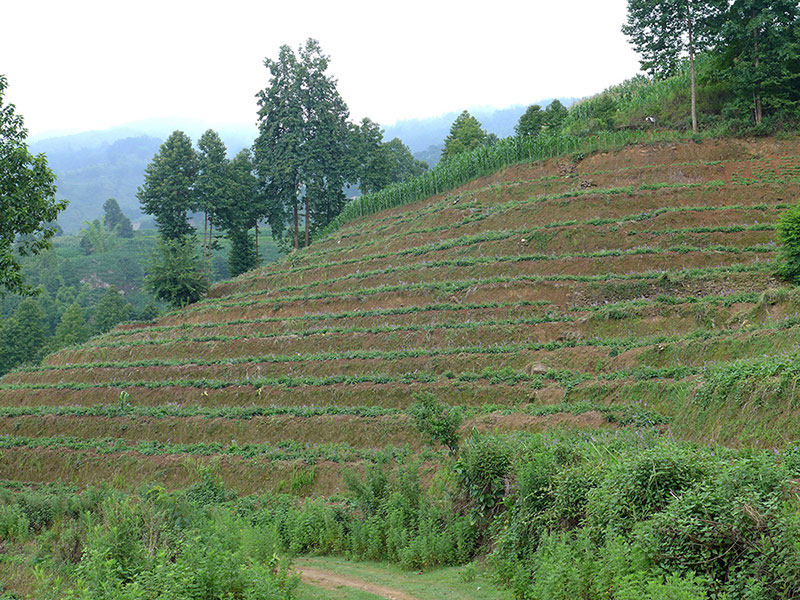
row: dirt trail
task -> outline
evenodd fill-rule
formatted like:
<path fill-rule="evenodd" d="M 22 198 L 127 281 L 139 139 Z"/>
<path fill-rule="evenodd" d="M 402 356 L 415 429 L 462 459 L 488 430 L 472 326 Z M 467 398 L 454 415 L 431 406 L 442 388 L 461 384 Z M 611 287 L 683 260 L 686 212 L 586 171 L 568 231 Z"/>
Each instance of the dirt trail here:
<path fill-rule="evenodd" d="M 356 578 L 345 575 L 341 575 L 333 572 L 299 564 L 296 567 L 302 581 L 309 584 L 327 589 L 336 589 L 342 586 L 362 590 L 382 597 L 388 600 L 418 600 L 416 597 L 402 591 L 375 584 Z"/>

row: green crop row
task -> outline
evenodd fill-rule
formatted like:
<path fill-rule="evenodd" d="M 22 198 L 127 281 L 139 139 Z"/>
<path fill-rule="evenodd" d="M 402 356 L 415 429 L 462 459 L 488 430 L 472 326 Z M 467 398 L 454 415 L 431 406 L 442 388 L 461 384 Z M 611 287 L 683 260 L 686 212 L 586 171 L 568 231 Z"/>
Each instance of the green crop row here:
<path fill-rule="evenodd" d="M 76 451 L 87 450 L 97 454 L 113 454 L 125 452 L 135 452 L 144 456 L 153 456 L 183 454 L 198 456 L 225 455 L 246 458 L 261 458 L 271 461 L 303 460 L 310 463 L 322 460 L 340 463 L 364 460 L 375 462 L 383 462 L 407 458 L 410 454 L 410 449 L 387 446 L 379 450 L 355 448 L 343 443 L 329 444 L 307 444 L 292 440 L 286 440 L 274 445 L 270 444 L 226 444 L 211 442 L 191 444 L 175 444 L 166 442 L 146 441 L 132 444 L 126 440 L 113 438 L 87 439 L 66 436 L 46 437 L 23 437 L 3 435 L 0 439 L 0 449 L 13 449 L 17 448 L 71 450 Z"/>
<path fill-rule="evenodd" d="M 298 337 L 308 337 L 320 335 L 341 334 L 380 334 L 385 333 L 435 331 L 442 330 L 470 330 L 486 327 L 522 325 L 535 325 L 547 323 L 572 322 L 575 318 L 568 316 L 551 315 L 544 317 L 524 317 L 513 319 L 496 319 L 460 322 L 453 321 L 429 324 L 412 324 L 404 325 L 396 324 L 368 327 L 327 327 L 289 332 L 263 333 L 254 332 L 235 336 L 214 335 L 204 336 L 182 336 L 174 338 L 152 339 L 125 341 L 103 342 L 102 338 L 75 348 L 77 349 L 127 347 L 192 342 L 225 342 L 241 340 L 282 338 L 290 335 Z"/>
<path fill-rule="evenodd" d="M 495 284 L 565 282 L 587 283 L 609 281 L 645 281 L 671 277 L 683 279 L 704 277 L 728 273 L 767 272 L 774 271 L 776 265 L 766 261 L 753 264 L 741 264 L 719 267 L 689 268 L 666 272 L 658 270 L 627 274 L 615 273 L 607 273 L 595 275 L 549 275 L 527 276 L 502 276 L 443 281 L 433 281 L 398 284 L 386 284 L 370 288 L 362 288 L 340 292 L 325 292 L 231 302 L 215 299 L 194 304 L 180 311 L 173 311 L 166 316 L 192 314 L 192 313 L 231 307 L 242 307 L 271 304 L 274 308 L 290 302 L 331 299 L 336 298 L 361 298 L 393 292 L 406 292 L 423 290 L 451 294 L 474 287 Z M 272 290 L 268 293 L 281 293 L 283 290 Z"/>
<path fill-rule="evenodd" d="M 132 361 L 101 361 L 89 363 L 73 363 L 62 365 L 27 366 L 16 370 L 11 373 L 43 373 L 87 369 L 123 369 L 147 367 L 178 367 L 249 364 L 302 363 L 313 361 L 354 360 L 379 360 L 390 361 L 411 358 L 466 355 L 513 355 L 523 351 L 551 351 L 570 348 L 595 347 L 611 347 L 618 353 L 629 349 L 668 344 L 691 340 L 705 340 L 779 328 L 784 329 L 796 325 L 800 319 L 792 317 L 780 321 L 735 328 L 734 332 L 723 330 L 710 331 L 699 330 L 693 334 L 670 336 L 640 336 L 628 338 L 592 338 L 545 342 L 534 342 L 485 346 L 460 346 L 441 348 L 413 348 L 396 351 L 362 350 L 310 353 L 299 353 L 286 355 L 274 354 L 254 356 L 231 357 L 222 359 L 151 359 Z M 615 315 L 622 314 L 627 318 L 634 317 L 627 310 L 634 308 L 633 303 L 618 303 L 602 307 L 594 307 L 600 312 L 610 312 Z"/>
<path fill-rule="evenodd" d="M 531 374 L 506 367 L 501 368 L 487 367 L 479 371 L 445 372 L 441 374 L 421 371 L 396 375 L 377 372 L 353 375 L 335 375 L 319 377 L 286 375 L 272 378 L 258 377 L 230 380 L 208 379 L 189 379 L 146 381 L 67 382 L 47 384 L 27 383 L 10 384 L 6 383 L 0 384 L 0 390 L 78 390 L 110 388 L 115 389 L 156 389 L 173 388 L 220 389 L 232 387 L 251 387 L 259 391 L 264 388 L 291 388 L 303 386 L 324 387 L 334 385 L 355 385 L 365 383 L 376 385 L 426 383 L 435 383 L 445 381 L 471 382 L 486 381 L 491 385 L 529 383 L 535 388 L 540 388 L 547 379 L 569 389 L 582 382 L 592 379 L 612 381 L 631 377 L 638 380 L 661 378 L 680 379 L 703 372 L 703 367 L 688 367 L 679 365 L 661 368 L 643 366 L 597 375 L 562 369 L 550 369 L 543 374 Z"/>
<path fill-rule="evenodd" d="M 361 264 L 367 261 L 406 256 L 421 256 L 428 253 L 455 248 L 460 248 L 487 242 L 505 240 L 515 237 L 530 236 L 548 229 L 566 227 L 616 225 L 628 222 L 637 222 L 669 213 L 682 212 L 702 212 L 706 210 L 727 210 L 742 209 L 742 205 L 723 207 L 669 207 L 618 218 L 596 218 L 580 221 L 574 220 L 550 223 L 542 226 L 488 231 L 446 239 L 396 251 L 366 255 L 355 258 L 327 262 L 323 265 L 318 264 L 299 266 L 259 274 L 258 280 L 262 282 L 272 277 L 292 275 L 313 270 L 353 264 Z M 774 231 L 776 226 L 772 224 L 743 225 L 654 230 L 648 230 L 641 232 L 650 235 L 662 235 L 692 233 L 733 233 L 747 231 Z M 569 254 L 559 255 L 542 255 L 554 259 L 574 257 Z M 397 233 L 398 238 L 420 232 Z M 769 208 L 787 208 L 791 205 L 777 205 Z M 252 292 L 244 292 L 231 295 L 241 297 Z M 386 239 L 382 239 L 380 243 L 385 245 Z M 451 229 L 445 227 L 435 229 Z"/>
<path fill-rule="evenodd" d="M 202 329 L 255 324 L 297 322 L 312 322 L 358 318 L 368 318 L 386 316 L 397 316 L 429 312 L 441 312 L 530 307 L 537 306 L 547 306 L 553 303 L 547 301 L 518 301 L 510 302 L 466 303 L 462 304 L 452 303 L 439 303 L 420 306 L 409 306 L 390 308 L 366 310 L 344 311 L 332 313 L 318 313 L 281 317 L 266 317 L 254 319 L 239 319 L 221 322 L 185 323 L 178 325 L 151 326 L 144 329 L 133 329 L 113 330 L 103 335 L 103 339 L 125 337 L 145 332 L 149 333 L 195 329 Z"/>
<path fill-rule="evenodd" d="M 374 406 L 338 406 L 334 405 L 320 406 L 220 406 L 179 405 L 170 403 L 154 406 L 137 406 L 124 398 L 116 404 L 41 406 L 0 406 L 0 417 L 43 416 L 77 416 L 115 418 L 115 417 L 182 418 L 201 417 L 207 419 L 225 419 L 248 420 L 258 417 L 285 416 L 308 418 L 323 416 L 348 416 L 368 418 L 402 414 L 403 410 Z"/>

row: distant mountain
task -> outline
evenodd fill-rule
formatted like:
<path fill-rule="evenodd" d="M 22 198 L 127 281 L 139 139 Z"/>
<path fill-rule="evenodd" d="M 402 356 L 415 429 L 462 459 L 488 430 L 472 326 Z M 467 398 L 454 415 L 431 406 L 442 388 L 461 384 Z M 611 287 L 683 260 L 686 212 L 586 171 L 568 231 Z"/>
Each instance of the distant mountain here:
<path fill-rule="evenodd" d="M 256 133 L 256 126 L 237 125 L 215 126 L 196 121 L 160 119 L 139 122 L 105 130 L 85 132 L 50 138 L 39 136 L 31 138 L 31 152 L 46 154 L 50 166 L 57 175 L 58 197 L 69 199 L 70 205 L 59 217 L 59 223 L 67 233 L 76 233 L 84 221 L 94 219 L 102 215 L 102 204 L 109 198 L 116 198 L 124 213 L 136 222 L 143 219 L 136 193 L 143 180 L 145 169 L 169 134 L 179 128 L 196 141 L 205 130 L 213 128 L 220 134 L 228 147 L 230 156 L 251 145 Z"/>

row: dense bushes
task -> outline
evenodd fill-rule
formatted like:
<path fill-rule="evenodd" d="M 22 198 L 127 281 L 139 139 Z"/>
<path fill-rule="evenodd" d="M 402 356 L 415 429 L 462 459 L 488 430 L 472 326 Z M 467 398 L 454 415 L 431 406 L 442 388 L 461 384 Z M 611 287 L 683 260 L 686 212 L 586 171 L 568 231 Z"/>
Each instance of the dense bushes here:
<path fill-rule="evenodd" d="M 776 452 L 697 447 L 643 431 L 499 436 L 474 433 L 434 472 L 431 463 L 380 462 L 346 476 L 347 494 L 325 500 L 271 494 L 236 498 L 206 468 L 199 483 L 182 492 L 169 493 L 155 486 L 130 497 L 102 488 L 78 493 L 66 488 L 0 490 L 0 544 L 18 549 L 35 547 L 42 598 L 291 598 L 294 580 L 276 556 L 317 553 L 393 562 L 414 570 L 466 562 L 484 553 L 499 580 L 509 585 L 517 599 L 782 599 L 800 595 L 800 509 L 795 482 L 800 474 L 800 449 Z"/>

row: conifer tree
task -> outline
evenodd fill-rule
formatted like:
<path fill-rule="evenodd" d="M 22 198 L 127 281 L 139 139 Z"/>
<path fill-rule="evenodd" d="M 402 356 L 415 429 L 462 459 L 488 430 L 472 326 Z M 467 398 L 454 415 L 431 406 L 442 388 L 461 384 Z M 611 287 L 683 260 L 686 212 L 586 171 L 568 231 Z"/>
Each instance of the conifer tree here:
<path fill-rule="evenodd" d="M 160 238 L 156 249 L 151 260 L 148 271 L 145 277 L 145 288 L 154 294 L 156 298 L 168 302 L 176 308 L 199 300 L 208 288 L 208 279 L 203 270 L 201 261 L 197 253 L 194 236 L 186 236 L 177 240 Z"/>
<path fill-rule="evenodd" d="M 489 136 L 481 127 L 480 122 L 467 111 L 465 109 L 456 119 L 452 125 L 449 134 L 445 140 L 445 146 L 442 152 L 442 161 L 451 157 L 487 144 L 489 140 Z"/>
<path fill-rule="evenodd" d="M 103 205 L 104 213 L 104 224 L 107 229 L 122 238 L 132 238 L 134 234 L 130 219 L 123 213 L 117 201 L 113 198 L 109 198 Z"/>

